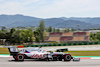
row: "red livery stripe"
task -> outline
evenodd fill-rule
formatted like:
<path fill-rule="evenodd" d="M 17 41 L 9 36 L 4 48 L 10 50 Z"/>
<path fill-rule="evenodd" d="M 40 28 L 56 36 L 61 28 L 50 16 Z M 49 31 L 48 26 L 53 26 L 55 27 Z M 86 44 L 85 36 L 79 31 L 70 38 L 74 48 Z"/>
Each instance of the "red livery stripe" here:
<path fill-rule="evenodd" d="M 80 57 L 80 59 L 91 59 L 91 57 Z"/>
<path fill-rule="evenodd" d="M 20 48 L 24 48 L 24 45 L 19 45 L 16 47 Z"/>
<path fill-rule="evenodd" d="M 57 56 L 57 54 L 53 55 L 56 56 Z"/>

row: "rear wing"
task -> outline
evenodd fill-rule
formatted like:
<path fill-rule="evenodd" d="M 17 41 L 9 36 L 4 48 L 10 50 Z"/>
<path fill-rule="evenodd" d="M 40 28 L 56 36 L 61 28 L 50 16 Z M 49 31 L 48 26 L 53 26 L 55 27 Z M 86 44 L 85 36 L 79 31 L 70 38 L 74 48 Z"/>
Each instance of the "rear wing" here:
<path fill-rule="evenodd" d="M 8 49 L 10 53 L 10 55 L 15 56 L 16 56 L 18 52 L 18 48 L 16 47 L 8 47 Z"/>

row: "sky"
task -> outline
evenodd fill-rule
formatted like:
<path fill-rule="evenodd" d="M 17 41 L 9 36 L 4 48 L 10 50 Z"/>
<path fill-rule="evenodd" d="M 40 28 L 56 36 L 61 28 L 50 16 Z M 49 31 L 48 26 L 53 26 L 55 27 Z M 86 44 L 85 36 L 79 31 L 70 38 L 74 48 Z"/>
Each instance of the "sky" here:
<path fill-rule="evenodd" d="M 47 18 L 62 17 L 100 17 L 100 0 L 0 0 L 0 15 L 3 14 L 11 15 L 20 14 L 28 16 L 31 16 L 41 18 Z"/>

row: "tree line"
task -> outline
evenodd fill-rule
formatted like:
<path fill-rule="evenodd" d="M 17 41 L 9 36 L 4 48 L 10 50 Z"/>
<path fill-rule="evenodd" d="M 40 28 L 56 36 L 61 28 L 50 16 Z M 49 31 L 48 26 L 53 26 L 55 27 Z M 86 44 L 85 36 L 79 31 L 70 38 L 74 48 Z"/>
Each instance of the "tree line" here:
<path fill-rule="evenodd" d="M 96 32 L 98 33 L 91 33 L 90 36 L 90 40 L 93 41 L 100 41 L 100 32 Z"/>
<path fill-rule="evenodd" d="M 28 29 L 29 30 L 16 30 L 13 28 L 9 31 L 11 32 L 4 33 L 0 33 L 0 39 L 6 39 L 6 41 L 9 41 L 11 43 L 19 43 L 32 42 L 33 40 L 32 35 L 33 37 L 33 32 L 32 31 Z"/>
<path fill-rule="evenodd" d="M 6 41 L 9 41 L 11 43 L 22 43 L 31 42 L 32 43 L 34 39 L 36 43 L 37 41 L 38 43 L 40 42 L 44 42 L 45 37 L 44 37 L 46 32 L 67 32 L 76 30 L 73 28 L 70 30 L 69 28 L 65 28 L 62 30 L 61 30 L 58 28 L 54 28 L 51 26 L 47 28 L 45 26 L 45 22 L 41 20 L 39 26 L 35 29 L 37 30 L 32 31 L 32 29 L 22 30 L 17 30 L 14 28 L 13 28 L 8 32 L 5 30 L 1 30 L 0 33 L 0 39 L 6 39 Z M 3 31 L 3 32 L 2 33 L 2 31 Z M 6 33 L 5 34 L 5 32 L 6 32 Z"/>

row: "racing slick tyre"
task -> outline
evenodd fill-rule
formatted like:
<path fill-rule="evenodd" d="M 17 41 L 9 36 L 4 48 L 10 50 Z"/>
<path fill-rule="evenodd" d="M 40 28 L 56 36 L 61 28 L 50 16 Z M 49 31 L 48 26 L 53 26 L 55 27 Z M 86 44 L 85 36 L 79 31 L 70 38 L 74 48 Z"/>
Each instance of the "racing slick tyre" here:
<path fill-rule="evenodd" d="M 15 59 L 15 60 L 20 61 L 24 61 L 24 56 L 25 58 L 24 54 L 18 54 Z"/>
<path fill-rule="evenodd" d="M 57 61 L 57 57 L 53 57 L 53 61 Z"/>
<path fill-rule="evenodd" d="M 61 61 L 62 61 L 62 57 L 59 57 L 58 60 Z"/>
<path fill-rule="evenodd" d="M 64 61 L 70 61 L 72 57 L 70 56 L 72 55 L 65 55 L 64 57 Z"/>
<path fill-rule="evenodd" d="M 15 60 L 16 61 L 17 60 L 15 55 L 14 57 L 13 55 L 13 57 Z"/>

